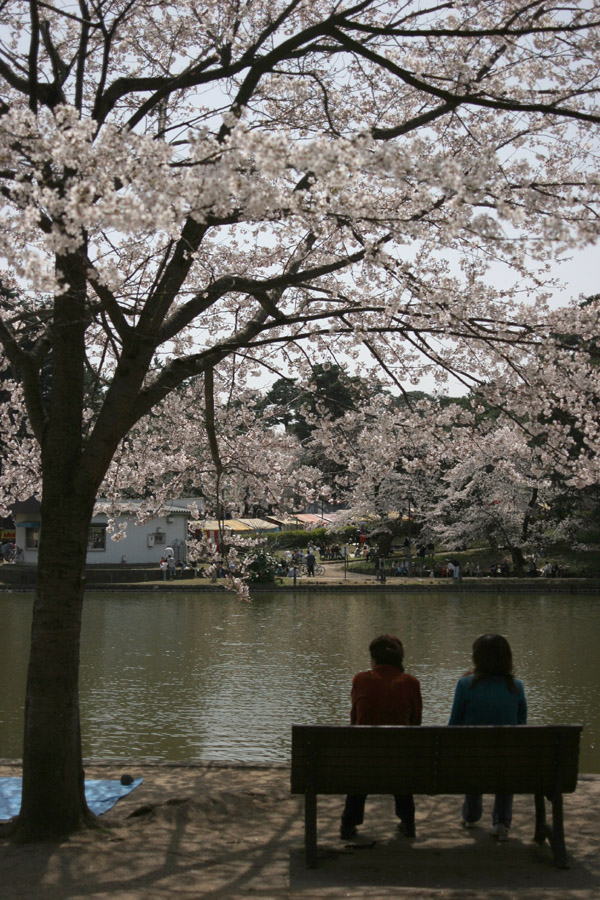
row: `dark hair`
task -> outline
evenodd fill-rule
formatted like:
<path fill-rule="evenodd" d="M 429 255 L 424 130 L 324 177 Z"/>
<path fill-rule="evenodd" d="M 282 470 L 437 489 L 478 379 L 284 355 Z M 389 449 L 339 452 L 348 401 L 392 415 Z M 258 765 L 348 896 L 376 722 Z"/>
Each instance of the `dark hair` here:
<path fill-rule="evenodd" d="M 514 692 L 516 689 L 514 684 L 512 652 L 509 644 L 506 638 L 498 634 L 483 634 L 475 640 L 472 647 L 472 652 L 474 667 L 472 687 L 481 679 L 500 676 L 504 678 L 510 691 Z"/>
<path fill-rule="evenodd" d="M 389 634 L 383 634 L 372 640 L 369 646 L 369 651 L 372 658 L 376 664 L 383 664 L 392 665 L 398 668 L 402 673 L 404 669 L 403 663 L 404 653 L 402 642 L 396 637 Z"/>

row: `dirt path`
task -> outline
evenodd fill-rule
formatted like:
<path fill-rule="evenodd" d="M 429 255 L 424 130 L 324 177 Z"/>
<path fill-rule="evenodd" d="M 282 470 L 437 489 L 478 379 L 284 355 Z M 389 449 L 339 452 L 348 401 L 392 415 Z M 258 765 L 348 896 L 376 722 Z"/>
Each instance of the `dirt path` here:
<path fill-rule="evenodd" d="M 456 797 L 417 797 L 417 839 L 410 842 L 396 832 L 391 797 L 370 798 L 360 843 L 347 846 L 337 838 L 342 797 L 319 798 L 319 866 L 315 871 L 304 868 L 302 798 L 289 796 L 289 769 L 272 767 L 137 765 L 88 765 L 87 776 L 113 778 L 125 771 L 144 776 L 144 783 L 100 819 L 103 830 L 75 835 L 61 844 L 17 846 L 0 841 L 0 900 L 188 900 L 236 900 L 252 896 L 267 900 L 363 900 L 517 900 L 597 900 L 600 896 L 600 776 L 583 776 L 575 794 L 565 796 L 565 823 L 572 868 L 560 871 L 553 866 L 549 848 L 532 843 L 534 812 L 531 797 L 516 797 L 512 839 L 500 845 L 487 834 L 487 824 L 468 832 L 459 825 L 460 800 Z M 14 767 L 0 767 L 0 774 L 18 774 Z M 484 815 L 489 815 L 489 800 Z"/>

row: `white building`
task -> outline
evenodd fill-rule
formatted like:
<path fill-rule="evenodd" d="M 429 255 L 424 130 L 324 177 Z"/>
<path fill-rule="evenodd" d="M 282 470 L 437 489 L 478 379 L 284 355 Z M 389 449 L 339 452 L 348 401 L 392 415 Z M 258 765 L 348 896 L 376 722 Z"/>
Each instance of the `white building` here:
<path fill-rule="evenodd" d="M 126 525 L 123 539 L 111 540 L 111 534 L 107 533 L 108 515 L 99 511 L 93 516 L 88 535 L 87 565 L 130 565 L 157 564 L 168 547 L 172 547 L 176 559 L 186 561 L 187 524 L 191 514 L 188 506 L 193 500 L 175 500 L 166 502 L 161 514 L 141 525 L 137 520 L 135 509 L 139 504 L 134 501 L 127 501 L 128 511 L 114 516 L 114 533 L 118 533 L 120 525 Z M 14 515 L 17 547 L 23 549 L 23 562 L 36 565 L 41 523 L 38 502 L 28 501 L 15 507 Z"/>

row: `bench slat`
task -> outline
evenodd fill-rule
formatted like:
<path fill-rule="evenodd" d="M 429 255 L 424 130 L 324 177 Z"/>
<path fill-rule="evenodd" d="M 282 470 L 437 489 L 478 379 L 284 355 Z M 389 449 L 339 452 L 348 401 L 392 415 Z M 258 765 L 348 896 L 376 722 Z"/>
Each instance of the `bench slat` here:
<path fill-rule="evenodd" d="M 548 793 L 557 789 L 566 794 L 576 789 L 581 726 L 486 726 L 464 727 L 424 726 L 417 728 L 396 726 L 294 726 L 292 748 L 292 793 L 305 792 L 305 775 L 310 767 L 311 781 L 318 793 L 343 793 L 351 791 L 373 793 L 405 792 L 435 794 L 472 792 L 474 783 L 482 785 L 478 792 L 486 793 L 506 791 L 509 782 L 513 793 Z"/>

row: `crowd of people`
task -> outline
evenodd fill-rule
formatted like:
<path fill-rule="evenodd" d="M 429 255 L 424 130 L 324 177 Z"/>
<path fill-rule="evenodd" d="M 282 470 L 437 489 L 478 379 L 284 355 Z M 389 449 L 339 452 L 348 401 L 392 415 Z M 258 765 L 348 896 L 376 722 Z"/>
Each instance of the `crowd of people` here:
<path fill-rule="evenodd" d="M 429 559 L 435 553 L 433 544 L 418 544 L 411 559 L 411 545 L 405 540 L 405 557 L 396 561 L 382 558 L 377 547 L 369 545 L 365 535 L 361 535 L 361 539 L 354 544 L 328 544 L 322 539 L 309 542 L 306 549 L 297 547 L 285 550 L 277 565 L 276 576 L 294 578 L 300 575 L 314 576 L 317 558 L 322 561 L 340 561 L 362 559 L 375 564 L 375 576 L 384 582 L 388 576 L 397 577 L 410 576 L 452 578 L 459 582 L 463 577 L 508 577 L 515 573 L 507 558 L 483 570 L 479 563 L 468 560 L 463 566 L 457 557 L 450 557 L 443 563 L 429 564 Z M 178 577 L 222 577 L 239 574 L 229 568 L 222 558 L 204 568 L 193 562 L 188 564 L 175 558 L 173 548 L 168 547 L 158 563 L 164 580 L 173 580 Z M 547 561 L 538 569 L 535 557 L 530 557 L 525 574 L 531 577 L 560 577 L 568 574 L 568 566 Z M 8 544 L 2 544 L 2 557 L 4 561 L 14 560 L 14 554 L 20 549 Z"/>
<path fill-rule="evenodd" d="M 512 651 L 506 638 L 498 634 L 482 634 L 472 644 L 472 667 L 457 683 L 448 723 L 452 726 L 475 725 L 521 725 L 527 722 L 527 705 L 522 682 L 514 677 Z M 404 671 L 404 649 L 400 639 L 393 635 L 383 633 L 369 644 L 370 669 L 356 674 L 352 680 L 350 721 L 352 725 L 391 725 L 420 726 L 422 719 L 423 704 L 419 680 Z M 357 827 L 363 823 L 366 794 L 349 794 L 346 798 L 341 820 L 340 833 L 341 840 L 351 840 L 357 833 Z M 491 835 L 502 842 L 508 839 L 512 818 L 512 794 L 497 794 L 493 801 Z M 399 830 L 409 837 L 415 837 L 415 805 L 413 795 L 398 795 L 394 797 Z M 482 816 L 482 795 L 469 794 L 464 797 L 461 814 L 461 822 L 464 828 L 475 828 Z"/>
<path fill-rule="evenodd" d="M 341 545 L 338 543 L 327 544 L 324 540 L 319 539 L 312 545 L 313 549 L 313 552 L 318 551 L 321 560 L 344 560 L 344 553 Z"/>
<path fill-rule="evenodd" d="M 159 561 L 159 568 L 161 572 L 163 580 L 174 580 L 185 576 L 194 577 L 205 577 L 205 568 L 199 565 L 195 562 L 190 562 L 188 566 L 183 559 L 176 559 L 173 547 L 167 547 L 164 554 Z"/>

